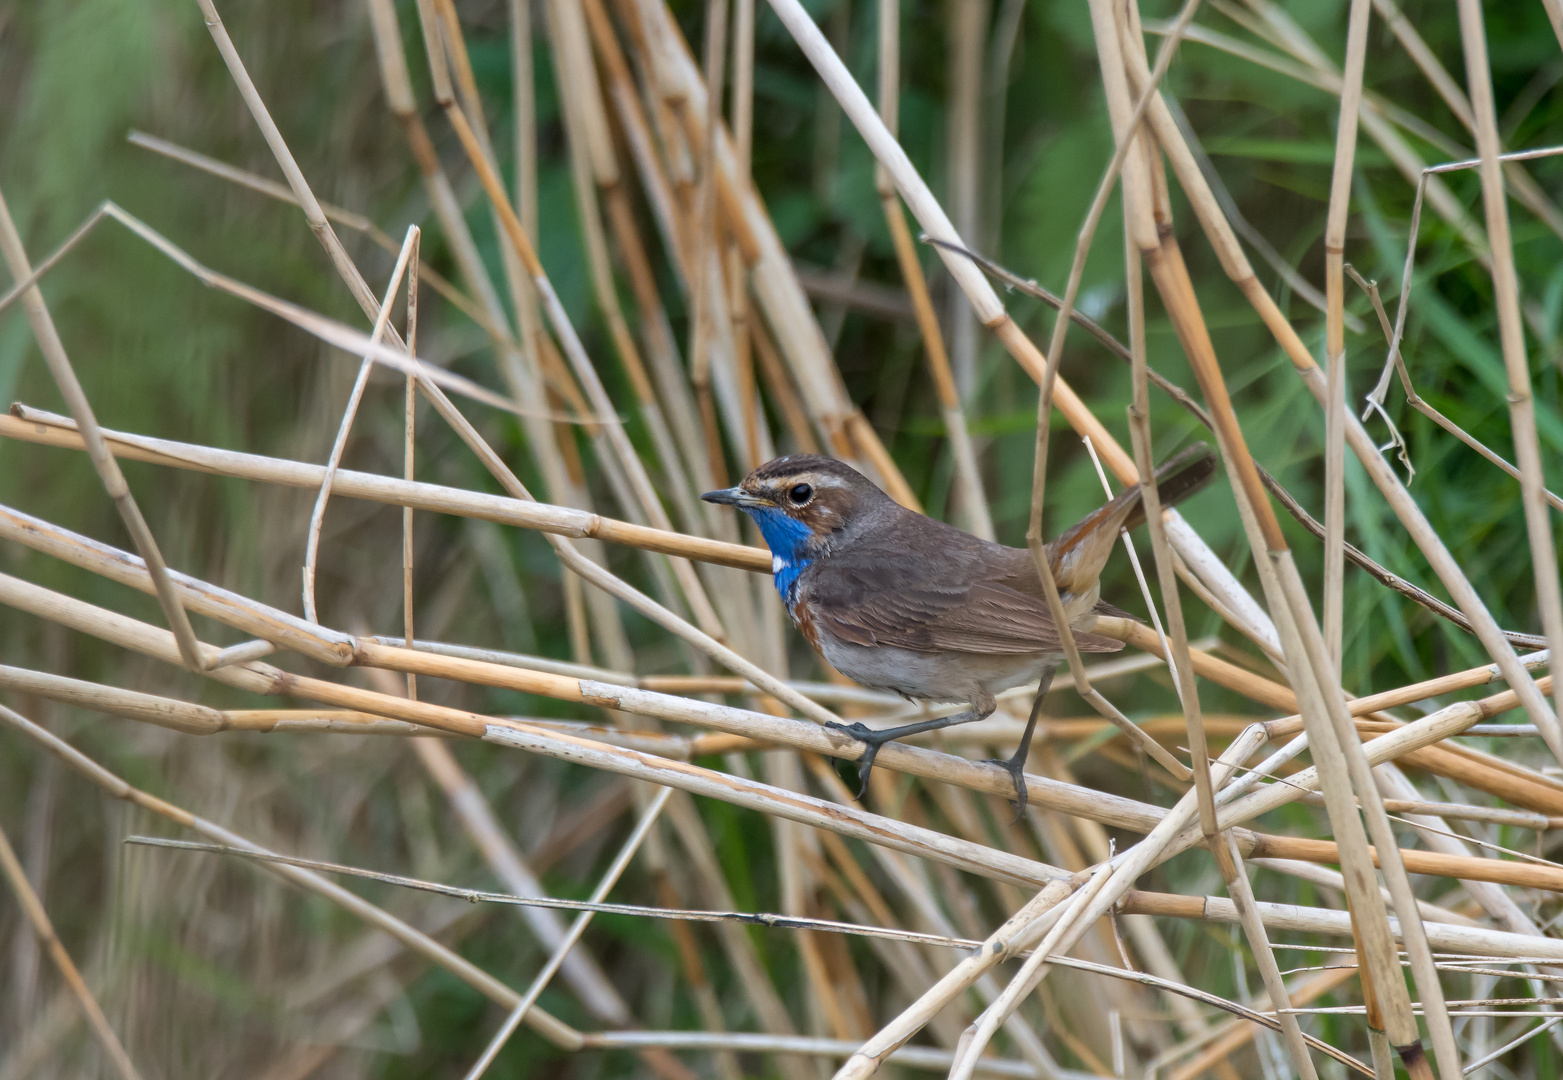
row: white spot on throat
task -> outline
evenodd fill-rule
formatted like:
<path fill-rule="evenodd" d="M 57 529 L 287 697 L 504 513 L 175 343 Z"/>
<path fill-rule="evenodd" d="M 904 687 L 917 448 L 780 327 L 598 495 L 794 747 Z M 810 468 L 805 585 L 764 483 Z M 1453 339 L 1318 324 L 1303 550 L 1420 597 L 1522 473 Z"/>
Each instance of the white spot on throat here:
<path fill-rule="evenodd" d="M 790 562 L 779 555 L 773 554 L 772 566 L 773 568 L 773 574 L 779 573 L 790 566 Z"/>

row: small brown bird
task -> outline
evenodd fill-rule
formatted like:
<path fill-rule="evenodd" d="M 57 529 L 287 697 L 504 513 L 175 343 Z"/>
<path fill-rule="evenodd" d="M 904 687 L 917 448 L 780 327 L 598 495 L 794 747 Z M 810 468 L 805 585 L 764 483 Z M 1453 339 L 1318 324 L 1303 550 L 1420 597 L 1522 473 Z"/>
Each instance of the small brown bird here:
<path fill-rule="evenodd" d="M 995 694 L 1038 678 L 1040 684 L 1020 746 L 1012 758 L 998 763 L 1013 777 L 1021 811 L 1027 796 L 1022 774 L 1041 704 L 1064 653 L 1030 552 L 987 541 L 900 506 L 864 476 L 842 462 L 814 455 L 793 455 L 772 460 L 754 470 L 738 486 L 704 494 L 705 501 L 736 506 L 755 519 L 773 556 L 773 578 L 795 625 L 830 665 L 864 686 L 893 692 L 910 700 L 966 703 L 963 713 L 877 730 L 860 723 L 830 726 L 866 743 L 858 772 L 864 789 L 879 748 L 890 740 L 985 718 L 996 709 Z M 1126 615 L 1099 600 L 1100 573 L 1119 534 L 1145 520 L 1141 490 L 1132 486 L 1047 545 L 1048 560 L 1081 653 L 1118 651 L 1124 643 L 1089 632 L 1099 614 Z M 1201 443 L 1180 452 L 1156 472 L 1162 506 L 1170 506 L 1199 490 L 1214 474 L 1215 455 Z"/>

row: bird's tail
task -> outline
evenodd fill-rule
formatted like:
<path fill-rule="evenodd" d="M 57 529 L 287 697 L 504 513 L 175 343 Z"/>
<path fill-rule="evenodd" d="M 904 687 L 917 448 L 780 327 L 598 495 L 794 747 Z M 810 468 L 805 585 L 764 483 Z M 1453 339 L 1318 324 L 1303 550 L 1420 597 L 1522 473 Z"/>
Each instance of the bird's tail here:
<path fill-rule="evenodd" d="M 1156 470 L 1158 498 L 1163 508 L 1171 507 L 1201 490 L 1215 475 L 1217 457 L 1214 450 L 1204 442 L 1183 449 Z M 1137 485 L 1120 495 L 1119 500 L 1132 493 L 1130 512 L 1119 527 L 1123 529 L 1134 529 L 1145 522 L 1145 511 Z"/>
<path fill-rule="evenodd" d="M 1069 529 L 1050 545 L 1050 563 L 1061 592 L 1082 596 L 1094 590 L 1101 571 L 1120 531 L 1137 527 L 1146 520 L 1141 488 L 1135 484 Z M 1172 506 L 1198 491 L 1215 475 L 1216 454 L 1207 444 L 1199 443 L 1184 449 L 1156 470 L 1158 496 L 1163 508 Z"/>

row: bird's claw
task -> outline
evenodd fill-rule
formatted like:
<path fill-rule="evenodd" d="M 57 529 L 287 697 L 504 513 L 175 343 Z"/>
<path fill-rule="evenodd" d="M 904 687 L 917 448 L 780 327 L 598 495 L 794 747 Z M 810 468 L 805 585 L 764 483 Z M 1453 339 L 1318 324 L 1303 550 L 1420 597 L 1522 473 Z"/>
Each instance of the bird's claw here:
<path fill-rule="evenodd" d="M 985 763 L 997 766 L 1009 774 L 1015 789 L 1016 797 L 1012 804 L 1016 806 L 1016 812 L 1011 824 L 1017 824 L 1024 815 L 1028 800 L 1028 792 L 1024 774 L 1024 761 L 1017 758 L 1006 759 L 985 759 Z"/>
<path fill-rule="evenodd" d="M 864 744 L 865 751 L 858 761 L 858 774 L 860 785 L 855 797 L 861 800 L 867 791 L 869 777 L 879 750 L 888 741 L 892 741 L 894 736 L 868 727 L 860 722 L 845 724 L 834 722 L 828 722 L 824 725 L 829 729 L 838 731 Z"/>

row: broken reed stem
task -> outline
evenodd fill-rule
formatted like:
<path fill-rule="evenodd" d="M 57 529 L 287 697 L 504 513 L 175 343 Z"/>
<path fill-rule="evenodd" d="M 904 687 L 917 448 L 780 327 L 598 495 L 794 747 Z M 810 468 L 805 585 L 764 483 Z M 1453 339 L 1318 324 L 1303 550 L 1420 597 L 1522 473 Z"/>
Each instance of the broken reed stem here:
<path fill-rule="evenodd" d="M 1342 670 L 1345 520 L 1344 434 L 1346 410 L 1346 364 L 1344 334 L 1344 253 L 1369 20 L 1372 0 L 1351 0 L 1335 150 L 1325 231 L 1327 387 L 1325 409 L 1325 521 L 1322 631 L 1335 669 Z"/>
<path fill-rule="evenodd" d="M 194 630 L 171 585 L 161 552 L 112 454 L 106 448 L 92 408 L 77 377 L 39 287 L 31 283 L 21 295 L 28 320 L 52 376 L 76 422 L 91 462 L 150 572 L 160 606 L 178 642 L 185 667 L 198 671 L 198 648 Z M 23 242 L 4 197 L 0 192 L 0 251 L 18 288 L 33 275 Z"/>
<path fill-rule="evenodd" d="M 364 355 L 332 445 L 308 526 L 305 555 L 302 572 L 302 599 L 305 619 L 319 623 L 315 600 L 315 581 L 320 535 L 335 473 L 338 467 L 373 365 L 373 356 Z M 370 338 L 371 343 L 378 345 L 389 323 L 395 297 L 410 261 L 416 258 L 420 234 L 418 226 L 409 227 L 386 290 Z M 410 371 L 407 376 L 409 389 L 416 383 Z M 410 447 L 410 430 L 405 438 Z"/>
<path fill-rule="evenodd" d="M 102 1050 L 122 1080 L 141 1080 L 139 1073 L 85 981 L 60 940 L 41 900 L 30 884 L 4 829 L 0 827 L 0 867 L 33 931 L 43 944 L 71 992 L 76 998 Z"/>
<path fill-rule="evenodd" d="M 1378 384 L 1366 397 L 1367 404 L 1362 415 L 1364 421 L 1375 412 L 1381 412 L 1392 372 L 1398 376 L 1408 404 L 1427 417 L 1517 481 L 1522 479 L 1520 472 L 1509 461 L 1498 454 L 1421 397 L 1411 379 L 1399 346 L 1408 299 L 1408 289 L 1403 287 L 1397 308 L 1396 329 L 1392 330 L 1378 294 L 1377 282 L 1364 280 L 1348 263 L 1345 271 L 1368 295 L 1373 305 L 1386 339 L 1392 345 Z M 1563 511 L 1563 499 L 1547 488 L 1543 497 L 1553 509 Z M 1399 431 L 1391 424 L 1390 430 L 1392 439 L 1401 440 Z M 1408 243 L 1414 259 L 1414 233 Z M 1545 646 L 1546 639 L 1541 637 L 1537 647 Z M 1515 634 L 1506 631 L 1506 635 L 1513 641 Z M 1411 278 L 1408 269 L 1402 280 Z M 1402 453 L 1402 465 L 1407 463 Z M 1471 162 L 1472 168 L 1480 162 Z"/>
<path fill-rule="evenodd" d="M 1478 154 L 1500 341 L 1509 387 L 1510 417 L 1535 581 L 1536 601 L 1553 655 L 1563 655 L 1563 599 L 1541 459 L 1533 392 L 1530 379 L 1502 169 L 1490 67 L 1481 5 L 1470 0 L 1459 0 L 1459 19 Z M 1563 716 L 1563 685 L 1555 685 L 1555 716 Z"/>

